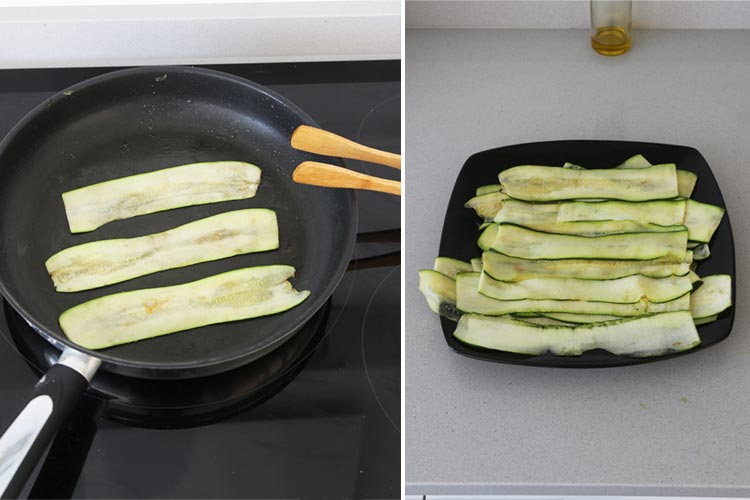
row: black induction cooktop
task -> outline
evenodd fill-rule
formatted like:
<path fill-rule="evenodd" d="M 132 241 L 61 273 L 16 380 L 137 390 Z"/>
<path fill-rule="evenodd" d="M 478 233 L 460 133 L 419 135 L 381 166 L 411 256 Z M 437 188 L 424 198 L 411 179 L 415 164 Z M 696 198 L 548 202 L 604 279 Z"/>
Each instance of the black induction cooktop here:
<path fill-rule="evenodd" d="M 357 194 L 360 236 L 350 269 L 327 305 L 293 339 L 267 357 L 219 376 L 165 385 L 110 377 L 93 383 L 83 403 L 69 418 L 26 493 L 33 498 L 396 498 L 400 496 L 400 290 L 399 246 L 400 200 L 394 196 L 365 192 Z M 263 84 L 297 104 L 325 129 L 377 148 L 400 153 L 400 61 L 210 66 Z M 5 303 L 0 310 L 0 431 L 10 424 L 40 373 L 57 355 L 55 348 L 38 338 L 21 333 L 29 326 Z M 69 85 L 115 68 L 0 70 L 0 135 L 5 133 L 31 108 Z M 381 177 L 398 178 L 398 171 L 347 159 L 346 167 Z"/>

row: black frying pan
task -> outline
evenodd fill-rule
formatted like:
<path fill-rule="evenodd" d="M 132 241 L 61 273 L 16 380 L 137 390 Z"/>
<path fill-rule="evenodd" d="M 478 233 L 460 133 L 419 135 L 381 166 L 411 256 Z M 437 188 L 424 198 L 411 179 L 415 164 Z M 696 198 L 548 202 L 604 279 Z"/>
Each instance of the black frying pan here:
<path fill-rule="evenodd" d="M 205 69 L 182 67 L 128 69 L 106 74 L 75 85 L 35 108 L 14 127 L 0 145 L 0 292 L 40 335 L 65 351 L 30 395 L 30 405 L 22 412 L 27 419 L 18 418 L 0 440 L 0 490 L 4 497 L 16 495 L 68 410 L 73 406 L 98 368 L 116 373 L 141 378 L 190 378 L 224 372 L 264 355 L 288 339 L 324 304 L 342 278 L 353 248 L 356 232 L 356 210 L 352 192 L 304 186 L 292 182 L 291 173 L 298 164 L 315 156 L 291 149 L 290 136 L 299 124 L 317 125 L 303 111 L 273 92 L 238 77 Z M 58 324 L 58 316 L 68 308 L 93 298 L 122 291 L 183 283 L 236 268 L 277 263 L 294 265 L 298 272 L 292 283 L 298 290 L 311 290 L 310 298 L 297 307 L 277 315 L 205 327 L 98 351 L 79 348 L 66 339 Z M 101 239 L 136 236 L 161 231 L 201 218 L 234 209 L 264 206 L 275 210 L 279 219 L 280 247 L 277 251 L 245 255 L 158 273 L 100 289 L 74 293 L 56 293 L 43 263 L 50 255 L 68 246 Z M 184 208 L 110 223 L 90 233 L 73 235 L 69 232 L 61 197 L 62 192 L 97 182 L 186 163 L 218 160 L 239 160 L 257 164 L 263 171 L 258 193 L 253 199 Z"/>

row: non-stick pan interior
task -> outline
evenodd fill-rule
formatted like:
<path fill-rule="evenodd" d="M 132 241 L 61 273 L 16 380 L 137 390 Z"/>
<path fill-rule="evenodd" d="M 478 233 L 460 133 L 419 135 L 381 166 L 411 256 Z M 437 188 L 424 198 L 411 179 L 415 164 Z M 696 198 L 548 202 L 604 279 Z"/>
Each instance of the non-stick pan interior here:
<path fill-rule="evenodd" d="M 356 215 L 351 192 L 298 185 L 291 182 L 291 173 L 298 163 L 313 157 L 289 147 L 290 134 L 300 123 L 315 124 L 297 108 L 267 90 L 231 76 L 201 69 L 168 67 L 127 70 L 98 77 L 71 88 L 38 107 L 8 135 L 0 148 L 0 277 L 2 292 L 15 308 L 51 340 L 68 343 L 58 324 L 58 316 L 66 309 L 90 299 L 122 291 L 179 284 L 237 268 L 278 263 L 296 266 L 295 288 L 311 290 L 311 297 L 299 307 L 273 316 L 216 325 L 98 351 L 108 370 L 141 377 L 192 377 L 226 370 L 262 355 L 292 334 L 322 305 L 340 279 L 350 255 L 356 230 Z M 100 289 L 68 294 L 56 292 L 43 264 L 50 255 L 68 246 L 102 239 L 132 237 L 161 231 L 204 217 L 238 208 L 265 207 L 275 209 L 279 220 L 280 248 L 275 251 L 245 255 L 158 273 Z M 73 236 L 69 231 L 60 194 L 64 191 L 106 180 L 186 163 L 217 160 L 240 160 L 256 164 L 262 168 L 262 179 L 257 195 L 253 199 L 184 208 L 112 222 L 92 232 Z"/>

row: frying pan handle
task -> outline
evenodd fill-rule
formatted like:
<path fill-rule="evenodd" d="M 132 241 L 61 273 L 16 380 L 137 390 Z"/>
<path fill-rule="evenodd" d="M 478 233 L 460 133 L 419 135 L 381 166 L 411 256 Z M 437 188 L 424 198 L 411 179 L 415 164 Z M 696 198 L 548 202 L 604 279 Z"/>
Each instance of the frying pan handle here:
<path fill-rule="evenodd" d="M 0 498 L 17 498 L 25 484 L 65 418 L 78 402 L 100 364 L 100 360 L 67 347 L 62 353 L 56 364 L 52 366 L 36 385 L 29 397 L 29 401 L 0 439 Z"/>

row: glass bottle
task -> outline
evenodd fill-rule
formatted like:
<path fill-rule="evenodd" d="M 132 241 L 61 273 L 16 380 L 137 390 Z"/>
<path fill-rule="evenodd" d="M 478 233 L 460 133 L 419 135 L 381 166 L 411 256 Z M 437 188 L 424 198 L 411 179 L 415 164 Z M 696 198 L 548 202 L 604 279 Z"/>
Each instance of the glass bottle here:
<path fill-rule="evenodd" d="M 593 49 L 600 54 L 608 56 L 615 56 L 623 54 L 630 49 L 632 40 L 631 33 L 632 0 L 590 0 L 591 26 L 591 44 Z"/>

